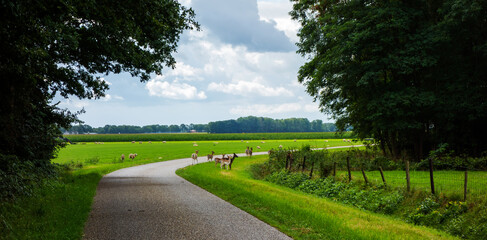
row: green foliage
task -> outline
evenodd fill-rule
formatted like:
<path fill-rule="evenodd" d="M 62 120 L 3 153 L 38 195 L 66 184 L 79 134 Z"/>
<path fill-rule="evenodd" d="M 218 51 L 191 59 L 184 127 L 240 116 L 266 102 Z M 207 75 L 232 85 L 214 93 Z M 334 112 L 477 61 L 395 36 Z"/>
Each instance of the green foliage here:
<path fill-rule="evenodd" d="M 1 156 L 0 169 L 4 174 L 20 177 L 26 177 L 30 174 L 12 174 L 10 169 L 25 167 L 29 173 L 39 176 L 50 168 L 50 160 L 55 157 L 56 151 L 65 144 L 57 139 L 62 136 L 59 128 L 68 128 L 72 122 L 77 122 L 77 114 L 59 108 L 57 103 L 52 102 L 56 94 L 66 98 L 72 96 L 89 99 L 102 97 L 109 86 L 99 77 L 104 74 L 128 72 L 144 81 L 148 80 L 151 73 L 160 74 L 163 67 L 172 67 L 176 64 L 172 55 L 176 50 L 178 40 L 183 30 L 199 27 L 194 18 L 194 12 L 173 0 L 156 1 L 148 0 L 121 4 L 113 1 L 27 1 L 0 1 L 0 74 L 2 78 L 0 90 L 0 151 Z M 22 186 L 13 184 L 6 185 L 1 181 L 2 188 Z M 17 156 L 16 161 L 7 161 L 5 156 Z M 31 180 L 19 181 L 15 182 L 28 184 Z M 15 166 L 9 166 L 15 162 L 20 162 Z M 12 193 L 16 190 L 5 190 Z"/>
<path fill-rule="evenodd" d="M 100 161 L 100 158 L 97 156 L 90 158 L 85 161 L 86 164 L 95 165 Z"/>
<path fill-rule="evenodd" d="M 22 196 L 30 196 L 35 188 L 44 182 L 45 179 L 51 179 L 56 177 L 57 173 L 56 169 L 51 167 L 51 163 L 45 166 L 39 163 L 42 162 L 20 161 L 17 156 L 0 154 L 0 162 L 3 166 L 0 170 L 0 202 L 9 200 L 13 200 L 17 197 Z"/>
<path fill-rule="evenodd" d="M 264 180 L 271 182 L 291 188 L 296 188 L 300 185 L 305 181 L 309 179 L 309 177 L 308 176 L 301 173 L 295 173 L 291 174 L 284 170 L 282 170 L 282 171 L 274 173 L 266 177 Z"/>
<path fill-rule="evenodd" d="M 419 161 L 439 143 L 448 143 L 456 152 L 479 156 L 487 147 L 486 133 L 487 111 L 487 89 L 484 84 L 487 74 L 487 45 L 485 40 L 487 25 L 483 24 L 487 19 L 487 4 L 486 0 L 410 1 L 341 1 L 293 0 L 294 6 L 290 15 L 302 25 L 299 34 L 298 52 L 309 60 L 299 69 L 298 80 L 306 86 L 309 94 L 319 101 L 321 110 L 332 115 L 339 129 L 343 130 L 352 126 L 359 139 L 373 137 L 383 151 L 399 159 L 405 152 L 409 157 Z"/>
<path fill-rule="evenodd" d="M 284 186 L 321 197 L 327 198 L 357 207 L 358 208 L 381 213 L 391 214 L 395 212 L 404 199 L 404 197 L 399 191 L 388 191 L 382 188 L 374 188 L 362 189 L 359 185 L 343 183 L 343 182 L 334 180 L 333 178 L 322 178 L 313 180 L 301 173 L 290 173 L 285 170 L 273 173 L 264 178 L 264 180 Z"/>
<path fill-rule="evenodd" d="M 482 216 L 468 216 L 469 220 L 467 224 L 467 215 L 468 207 L 466 202 L 450 201 L 443 208 L 438 202 L 431 198 L 425 198 L 413 212 L 407 216 L 406 220 L 415 224 L 429 226 L 444 230 L 454 235 L 460 236 L 465 239 L 482 239 L 486 237 L 487 233 L 485 230 L 487 227 L 485 220 L 482 220 Z"/>
<path fill-rule="evenodd" d="M 466 155 L 458 155 L 452 151 L 444 150 L 441 154 L 437 154 L 437 152 L 430 154 L 430 158 L 432 159 L 435 170 L 466 170 L 483 171 L 487 170 L 487 155 L 485 154 L 478 157 L 473 157 Z M 420 170 L 425 170 L 429 169 L 429 159 L 425 159 L 420 162 L 415 164 L 414 168 Z"/>

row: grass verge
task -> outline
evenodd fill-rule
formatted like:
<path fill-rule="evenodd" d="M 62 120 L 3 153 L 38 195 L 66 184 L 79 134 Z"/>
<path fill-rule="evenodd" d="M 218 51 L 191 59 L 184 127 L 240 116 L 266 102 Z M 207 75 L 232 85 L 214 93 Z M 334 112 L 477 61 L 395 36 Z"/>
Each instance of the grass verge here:
<path fill-rule="evenodd" d="M 414 226 L 393 218 L 360 210 L 321 198 L 316 197 L 270 183 L 253 179 L 248 170 L 250 165 L 265 162 L 266 156 L 259 156 L 251 159 L 245 158 L 239 158 L 234 164 L 231 171 L 220 170 L 210 163 L 193 166 L 178 170 L 177 174 L 264 221 L 295 239 L 456 239 L 448 234 L 430 228 Z"/>

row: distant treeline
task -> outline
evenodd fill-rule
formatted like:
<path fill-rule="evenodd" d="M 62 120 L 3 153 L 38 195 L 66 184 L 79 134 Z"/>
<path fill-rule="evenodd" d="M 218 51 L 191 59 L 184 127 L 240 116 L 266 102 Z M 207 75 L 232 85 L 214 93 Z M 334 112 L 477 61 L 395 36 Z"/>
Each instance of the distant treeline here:
<path fill-rule="evenodd" d="M 89 133 L 106 134 L 131 133 L 178 133 L 195 132 L 222 133 L 237 133 L 290 132 L 336 132 L 336 125 L 332 123 L 323 123 L 322 120 L 314 120 L 310 122 L 307 118 L 274 119 L 261 117 L 248 116 L 250 117 L 242 117 L 235 120 L 230 120 L 211 122 L 207 124 L 200 124 L 160 125 L 157 124 L 153 125 L 140 126 L 126 125 L 106 125 L 103 127 L 94 128 L 88 125 L 75 125 L 68 129 L 62 129 L 63 133 L 78 134 L 85 134 Z"/>

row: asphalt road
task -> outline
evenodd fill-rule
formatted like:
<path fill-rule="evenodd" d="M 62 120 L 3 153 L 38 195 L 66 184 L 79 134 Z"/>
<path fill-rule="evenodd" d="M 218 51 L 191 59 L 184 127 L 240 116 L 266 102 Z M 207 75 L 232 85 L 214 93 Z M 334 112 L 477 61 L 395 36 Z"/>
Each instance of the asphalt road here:
<path fill-rule="evenodd" d="M 84 228 L 84 239 L 240 239 L 290 239 L 289 237 L 249 214 L 185 180 L 175 174 L 176 170 L 191 164 L 191 159 L 187 158 L 138 166 L 119 170 L 106 175 L 100 181 L 89 218 Z M 207 158 L 200 157 L 199 162 L 205 162 Z"/>

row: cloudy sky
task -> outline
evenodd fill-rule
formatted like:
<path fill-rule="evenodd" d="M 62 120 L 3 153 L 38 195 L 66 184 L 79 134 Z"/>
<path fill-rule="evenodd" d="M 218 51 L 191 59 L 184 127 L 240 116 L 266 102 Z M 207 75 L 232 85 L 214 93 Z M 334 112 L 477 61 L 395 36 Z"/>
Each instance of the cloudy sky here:
<path fill-rule="evenodd" d="M 197 124 L 248 116 L 268 117 L 277 119 L 297 117 L 304 117 L 310 120 L 320 119 L 327 123 L 332 121 L 318 110 L 318 106 L 306 92 L 304 87 L 297 80 L 297 71 L 304 62 L 303 58 L 296 53 L 297 32 L 300 24 L 291 20 L 288 13 L 292 8 L 292 4 L 287 0 L 185 0 L 180 2 L 195 9 L 197 21 L 201 24 L 201 31 L 185 32 L 181 38 L 175 58 L 177 62 L 176 69 L 166 69 L 162 75 L 154 75 L 150 81 L 143 83 L 127 74 L 112 74 L 103 77 L 110 85 L 105 98 L 96 100 L 62 100 L 60 107 L 76 111 L 84 107 L 87 112 L 79 116 L 82 121 L 94 127 L 99 127 L 107 124 L 116 125 L 183 124 Z"/>

